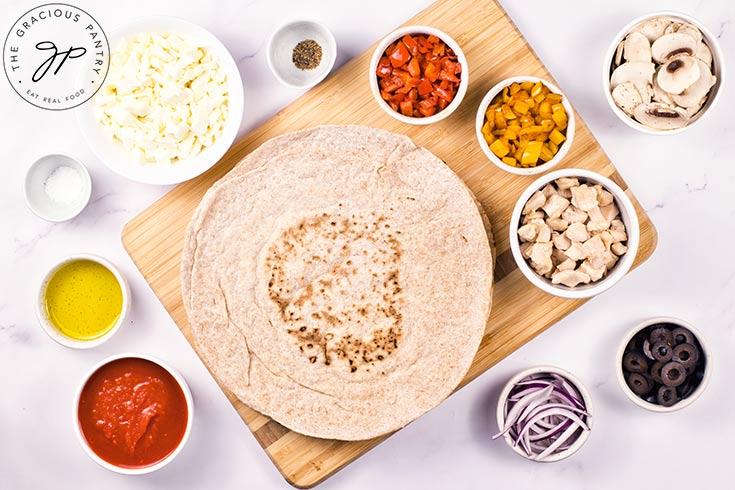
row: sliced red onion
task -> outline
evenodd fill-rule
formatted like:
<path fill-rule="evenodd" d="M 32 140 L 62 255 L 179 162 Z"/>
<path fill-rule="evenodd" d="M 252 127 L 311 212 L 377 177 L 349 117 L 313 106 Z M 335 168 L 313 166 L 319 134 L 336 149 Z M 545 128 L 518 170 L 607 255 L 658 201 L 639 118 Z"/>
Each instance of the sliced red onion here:
<path fill-rule="evenodd" d="M 540 373 L 523 379 L 512 388 L 505 402 L 503 428 L 493 439 L 506 435 L 510 436 L 514 446 L 519 446 L 530 459 L 541 461 L 561 452 L 568 450 L 582 433 L 589 430 L 590 415 L 586 408 L 583 398 L 575 386 L 566 378 L 555 373 Z"/>

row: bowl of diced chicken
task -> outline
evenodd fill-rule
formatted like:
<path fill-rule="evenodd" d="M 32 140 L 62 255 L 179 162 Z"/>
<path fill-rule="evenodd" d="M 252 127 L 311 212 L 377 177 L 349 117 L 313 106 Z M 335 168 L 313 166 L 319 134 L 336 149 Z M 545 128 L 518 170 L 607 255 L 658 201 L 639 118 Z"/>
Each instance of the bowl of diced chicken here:
<path fill-rule="evenodd" d="M 564 298 L 576 299 L 592 297 L 610 288 L 628 272 L 636 256 L 640 236 L 638 219 L 634 206 L 623 190 L 610 179 L 591 171 L 579 169 L 565 169 L 549 173 L 534 181 L 521 195 L 513 211 L 510 226 L 510 243 L 513 256 L 520 270 L 529 281 L 547 293 Z"/>

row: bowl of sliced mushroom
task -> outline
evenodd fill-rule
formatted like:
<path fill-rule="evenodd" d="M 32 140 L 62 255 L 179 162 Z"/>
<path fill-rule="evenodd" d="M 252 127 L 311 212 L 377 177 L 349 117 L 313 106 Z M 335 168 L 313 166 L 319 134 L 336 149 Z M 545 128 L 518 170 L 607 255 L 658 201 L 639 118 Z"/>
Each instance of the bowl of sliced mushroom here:
<path fill-rule="evenodd" d="M 604 83 L 607 99 L 613 110 L 623 122 L 635 129 L 650 134 L 676 134 L 693 125 L 713 106 L 718 96 L 724 73 L 723 56 L 716 38 L 708 29 L 696 20 L 684 14 L 669 12 L 662 12 L 647 15 L 635 20 L 623 28 L 614 39 L 605 58 L 604 73 Z"/>
<path fill-rule="evenodd" d="M 591 171 L 579 169 L 563 169 L 546 174 L 535 181 L 521 195 L 513 211 L 510 226 L 510 243 L 513 256 L 519 268 L 528 280 L 547 293 L 565 298 L 576 299 L 592 297 L 610 288 L 628 272 L 636 256 L 640 236 L 638 219 L 634 206 L 621 188 L 610 179 Z"/>

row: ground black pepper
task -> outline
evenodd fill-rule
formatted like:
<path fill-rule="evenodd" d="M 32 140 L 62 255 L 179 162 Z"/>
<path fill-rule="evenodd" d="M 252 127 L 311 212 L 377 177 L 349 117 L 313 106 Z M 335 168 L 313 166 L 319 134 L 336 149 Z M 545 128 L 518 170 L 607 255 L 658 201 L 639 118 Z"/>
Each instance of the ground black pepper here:
<path fill-rule="evenodd" d="M 315 41 L 311 39 L 307 39 L 298 43 L 293 49 L 292 60 L 296 67 L 302 70 L 310 70 L 318 67 L 322 58 L 322 47 Z"/>

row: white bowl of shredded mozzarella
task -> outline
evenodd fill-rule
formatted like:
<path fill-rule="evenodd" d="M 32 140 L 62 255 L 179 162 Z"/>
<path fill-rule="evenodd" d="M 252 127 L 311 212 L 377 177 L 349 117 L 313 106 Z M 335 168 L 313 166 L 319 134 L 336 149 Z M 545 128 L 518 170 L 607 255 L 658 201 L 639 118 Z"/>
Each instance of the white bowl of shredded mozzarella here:
<path fill-rule="evenodd" d="M 83 105 L 78 117 L 81 129 L 96 155 L 113 171 L 132 180 L 154 184 L 174 184 L 196 177 L 210 168 L 222 157 L 232 143 L 239 129 L 243 108 L 242 82 L 235 61 L 219 40 L 203 28 L 182 20 L 165 17 L 153 17 L 115 30 L 110 37 L 112 51 L 110 69 L 103 86 L 91 101 Z"/>

